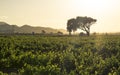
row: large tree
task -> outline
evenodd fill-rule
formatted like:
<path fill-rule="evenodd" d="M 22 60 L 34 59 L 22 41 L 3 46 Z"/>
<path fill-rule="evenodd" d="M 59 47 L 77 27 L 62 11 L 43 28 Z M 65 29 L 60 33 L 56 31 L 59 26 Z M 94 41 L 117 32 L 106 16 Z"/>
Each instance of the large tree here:
<path fill-rule="evenodd" d="M 73 19 L 69 19 L 67 23 L 67 30 L 69 33 L 70 36 L 72 31 L 75 32 L 77 29 L 78 28 L 77 25 L 76 19 L 72 18 Z"/>
<path fill-rule="evenodd" d="M 90 29 L 91 25 L 95 23 L 97 20 L 90 17 L 77 17 L 76 19 L 77 25 L 81 30 L 85 31 L 88 36 L 90 35 Z"/>
<path fill-rule="evenodd" d="M 70 36 L 72 31 L 75 32 L 78 28 L 84 31 L 85 31 L 88 36 L 90 35 L 90 29 L 91 25 L 95 23 L 97 20 L 90 17 L 78 17 L 75 19 L 73 18 L 68 20 L 67 25 L 67 29 L 69 33 Z"/>

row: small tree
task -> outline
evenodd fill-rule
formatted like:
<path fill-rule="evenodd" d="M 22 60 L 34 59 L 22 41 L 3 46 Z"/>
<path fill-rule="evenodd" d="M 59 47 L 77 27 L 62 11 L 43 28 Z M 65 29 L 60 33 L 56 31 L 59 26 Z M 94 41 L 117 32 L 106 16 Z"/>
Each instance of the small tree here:
<path fill-rule="evenodd" d="M 63 32 L 59 31 L 56 33 L 59 35 L 63 35 Z"/>
<path fill-rule="evenodd" d="M 44 30 L 42 30 L 41 33 L 44 34 L 47 32 Z"/>
<path fill-rule="evenodd" d="M 32 32 L 32 35 L 36 34 L 34 33 L 36 32 Z"/>

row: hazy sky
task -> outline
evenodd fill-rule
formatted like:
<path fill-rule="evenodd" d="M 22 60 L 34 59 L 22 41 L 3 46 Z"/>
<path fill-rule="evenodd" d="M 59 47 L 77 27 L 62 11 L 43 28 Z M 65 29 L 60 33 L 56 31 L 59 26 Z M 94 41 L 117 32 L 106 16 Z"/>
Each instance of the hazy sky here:
<path fill-rule="evenodd" d="M 74 18 L 77 16 L 86 16 L 94 18 L 98 20 L 97 23 L 92 26 L 91 27 L 91 31 L 94 32 L 120 32 L 120 0 L 0 0 L 0 21 L 2 21 L 6 22 L 10 24 L 16 24 L 20 26 L 24 25 L 25 24 L 36 26 L 40 26 L 56 28 L 61 29 L 66 29 L 66 24 L 68 19 L 73 18 Z"/>

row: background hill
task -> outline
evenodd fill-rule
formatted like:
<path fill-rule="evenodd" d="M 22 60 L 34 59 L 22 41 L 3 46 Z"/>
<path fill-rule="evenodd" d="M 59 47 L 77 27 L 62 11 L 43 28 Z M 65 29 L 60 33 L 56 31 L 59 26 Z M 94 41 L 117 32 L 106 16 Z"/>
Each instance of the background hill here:
<path fill-rule="evenodd" d="M 35 27 L 28 25 L 24 25 L 20 27 L 16 25 L 11 25 L 5 22 L 0 22 L 0 33 L 30 33 L 34 32 L 35 33 L 42 33 L 43 29 L 46 33 L 55 33 L 59 32 L 59 31 L 63 33 L 67 33 L 66 30 L 62 29 L 55 29 L 47 27 Z"/>

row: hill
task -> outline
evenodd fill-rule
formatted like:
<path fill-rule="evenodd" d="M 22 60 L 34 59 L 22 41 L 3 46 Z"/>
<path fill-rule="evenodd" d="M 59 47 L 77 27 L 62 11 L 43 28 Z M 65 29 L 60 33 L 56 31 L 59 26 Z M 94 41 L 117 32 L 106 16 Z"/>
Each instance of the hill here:
<path fill-rule="evenodd" d="M 38 33 L 42 33 L 43 29 L 46 33 L 57 33 L 59 31 L 63 33 L 66 33 L 66 30 L 62 29 L 55 29 L 47 27 L 35 27 L 28 25 L 24 25 L 20 27 L 16 25 L 11 25 L 5 22 L 0 22 L 0 33 L 33 33 L 31 32 Z"/>

